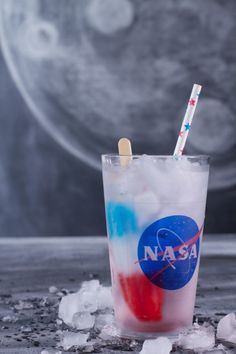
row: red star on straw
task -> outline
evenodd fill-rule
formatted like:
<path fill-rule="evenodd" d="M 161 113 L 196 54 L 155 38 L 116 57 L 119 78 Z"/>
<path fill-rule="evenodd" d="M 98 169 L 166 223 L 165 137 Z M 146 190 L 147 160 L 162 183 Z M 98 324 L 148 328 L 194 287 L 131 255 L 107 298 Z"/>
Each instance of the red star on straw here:
<path fill-rule="evenodd" d="M 182 137 L 184 132 L 182 131 L 180 131 L 179 134 L 180 137 Z"/>
<path fill-rule="evenodd" d="M 192 99 L 189 100 L 189 105 L 191 106 L 195 106 L 196 100 Z"/>

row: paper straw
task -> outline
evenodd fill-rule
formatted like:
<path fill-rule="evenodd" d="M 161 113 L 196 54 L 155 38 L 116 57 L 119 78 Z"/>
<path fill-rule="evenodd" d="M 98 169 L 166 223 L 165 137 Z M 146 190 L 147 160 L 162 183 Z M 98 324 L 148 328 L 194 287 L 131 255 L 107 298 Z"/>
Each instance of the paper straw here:
<path fill-rule="evenodd" d="M 202 86 L 194 83 L 193 87 L 186 111 L 179 134 L 176 146 L 174 152 L 174 156 L 181 156 L 190 130 L 194 113 L 197 105 Z"/>

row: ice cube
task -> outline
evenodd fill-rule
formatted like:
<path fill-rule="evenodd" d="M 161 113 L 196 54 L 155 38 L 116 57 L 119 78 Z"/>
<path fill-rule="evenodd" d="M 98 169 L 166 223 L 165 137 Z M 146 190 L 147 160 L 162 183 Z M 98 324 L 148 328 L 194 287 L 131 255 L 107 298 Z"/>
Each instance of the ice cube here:
<path fill-rule="evenodd" d="M 82 283 L 81 289 L 76 293 L 67 295 L 62 298 L 59 307 L 59 318 L 63 320 L 66 324 L 70 326 L 75 327 L 75 323 L 73 321 L 73 317 L 76 313 L 79 317 L 78 313 L 82 314 L 86 313 L 90 314 L 95 312 L 99 309 L 100 310 L 107 308 L 112 308 L 112 302 L 111 287 L 104 287 L 100 284 L 98 280 L 93 280 Z M 89 316 L 91 323 L 93 317 Z"/>
<path fill-rule="evenodd" d="M 68 350 L 73 347 L 75 347 L 77 348 L 86 346 L 89 335 L 89 333 L 83 334 L 85 333 L 76 333 L 67 331 L 63 331 L 62 334 L 61 340 L 59 344 L 59 345 L 63 347 L 64 350 Z"/>
<path fill-rule="evenodd" d="M 51 351 L 45 350 L 41 351 L 41 354 L 62 354 L 62 352 L 60 351 L 53 351 L 49 350 Z"/>
<path fill-rule="evenodd" d="M 95 279 L 88 281 L 84 281 L 81 286 L 81 290 L 82 289 L 85 291 L 95 291 L 100 287 L 100 283 L 99 280 Z"/>
<path fill-rule="evenodd" d="M 49 289 L 49 293 L 54 294 L 58 292 L 58 288 L 55 286 L 50 286 Z"/>
<path fill-rule="evenodd" d="M 225 340 L 232 343 L 236 344 L 236 317 L 235 313 L 231 313 L 227 315 L 220 320 L 217 327 L 217 338 Z"/>
<path fill-rule="evenodd" d="M 49 350 L 51 351 L 45 350 L 41 351 L 41 354 L 62 354 L 62 352 L 60 351 L 53 351 Z"/>
<path fill-rule="evenodd" d="M 17 310 L 25 310 L 32 309 L 34 307 L 32 303 L 29 301 L 25 301 L 21 300 L 13 307 Z"/>
<path fill-rule="evenodd" d="M 214 347 L 215 343 L 215 332 L 213 327 L 207 324 L 204 324 L 201 326 L 196 323 L 195 323 L 192 328 L 183 332 L 179 334 L 178 343 L 179 346 L 185 349 L 199 350 L 210 349 Z"/>
<path fill-rule="evenodd" d="M 94 347 L 92 342 L 88 342 L 86 346 L 81 349 L 81 353 L 89 353 L 94 352 Z"/>
<path fill-rule="evenodd" d="M 75 313 L 82 312 L 88 312 L 92 313 L 96 311 L 98 307 L 97 303 L 96 292 L 92 292 L 81 289 L 80 291 L 74 294 L 70 294 L 63 297 L 59 305 L 59 318 L 61 318 L 67 325 L 72 326 L 73 326 L 73 316 Z"/>
<path fill-rule="evenodd" d="M 59 306 L 59 315 L 58 313 L 59 318 L 63 320 L 67 325 L 72 325 L 72 323 L 73 315 L 78 312 L 79 312 L 80 308 L 80 305 L 78 299 L 78 294 L 76 293 L 74 294 L 67 295 L 62 298 L 60 303 Z"/>
<path fill-rule="evenodd" d="M 33 332 L 33 331 L 32 327 L 28 326 L 21 326 L 21 328 L 20 328 L 22 333 L 28 334 L 29 333 Z"/>
<path fill-rule="evenodd" d="M 65 294 L 61 291 L 59 291 L 55 294 L 60 298 L 62 298 Z"/>
<path fill-rule="evenodd" d="M 89 312 L 78 312 L 73 315 L 72 322 L 73 327 L 79 330 L 90 329 L 94 326 L 95 320 L 95 316 L 90 314 Z"/>
<path fill-rule="evenodd" d="M 111 287 L 106 287 L 100 286 L 100 287 L 97 292 L 97 298 L 98 308 L 99 310 L 103 310 L 107 308 L 112 308 L 113 306 L 113 300 L 111 291 Z"/>
<path fill-rule="evenodd" d="M 39 306 L 43 307 L 51 305 L 50 304 L 50 300 L 49 302 L 48 297 L 44 297 L 40 300 L 39 305 Z"/>
<path fill-rule="evenodd" d="M 201 350 L 201 354 L 226 354 L 226 351 L 221 349 L 216 349 L 218 348 L 209 350 L 202 352 Z"/>
<path fill-rule="evenodd" d="M 114 316 L 111 314 L 100 314 L 96 317 L 95 324 L 95 328 L 99 330 L 101 330 L 104 326 L 109 325 L 111 325 L 114 321 Z"/>
<path fill-rule="evenodd" d="M 113 341 L 111 340 L 117 341 L 118 338 L 119 340 L 120 331 L 115 326 L 108 324 L 110 325 L 105 325 L 102 329 L 102 330 L 99 335 L 100 338 L 104 340 Z"/>
<path fill-rule="evenodd" d="M 170 340 L 166 337 L 160 337 L 156 339 L 145 340 L 143 344 L 142 350 L 141 350 L 140 354 L 169 354 L 172 349 L 172 344 Z"/>
<path fill-rule="evenodd" d="M 7 315 L 9 316 L 4 316 L 1 320 L 3 321 L 1 322 L 14 323 L 18 321 L 18 317 L 17 317 L 13 315 Z"/>
<path fill-rule="evenodd" d="M 201 354 L 227 354 L 225 353 L 230 354 L 234 354 L 234 352 L 231 352 L 233 351 L 227 349 L 224 345 L 220 344 L 218 346 L 212 349 L 204 351 L 205 352 L 201 352 Z"/>

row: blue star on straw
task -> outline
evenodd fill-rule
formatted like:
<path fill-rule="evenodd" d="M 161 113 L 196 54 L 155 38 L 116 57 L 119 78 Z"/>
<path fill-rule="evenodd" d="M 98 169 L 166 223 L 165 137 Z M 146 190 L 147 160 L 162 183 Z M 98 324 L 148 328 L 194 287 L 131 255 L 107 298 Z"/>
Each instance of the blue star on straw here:
<path fill-rule="evenodd" d="M 185 126 L 185 130 L 187 131 L 190 130 L 191 126 L 188 122 L 187 124 L 183 125 Z"/>

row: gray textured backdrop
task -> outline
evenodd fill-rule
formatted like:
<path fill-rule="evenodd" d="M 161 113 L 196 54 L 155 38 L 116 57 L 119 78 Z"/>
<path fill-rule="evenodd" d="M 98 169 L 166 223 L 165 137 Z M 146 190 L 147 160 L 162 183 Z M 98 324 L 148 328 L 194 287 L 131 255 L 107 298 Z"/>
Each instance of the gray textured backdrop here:
<path fill-rule="evenodd" d="M 236 226 L 236 74 L 236 27 L 235 23 L 236 5 L 233 0 L 227 2 L 214 0 L 194 2 L 121 0 L 40 0 L 1 0 L 1 11 L 3 15 L 1 23 L 2 45 L 13 79 L 10 75 L 2 56 L 0 56 L 0 78 L 1 133 L 0 146 L 0 236 L 14 236 L 105 234 L 101 174 L 99 170 L 100 153 L 116 150 L 117 139 L 124 134 L 132 138 L 137 153 L 142 152 L 168 154 L 172 153 L 188 96 L 193 82 L 202 83 L 204 88 L 186 150 L 190 154 L 206 153 L 212 155 L 212 165 L 206 224 L 207 232 L 236 232 Z M 48 135 L 35 118 L 51 133 Z M 55 140 L 61 141 L 61 147 Z"/>

